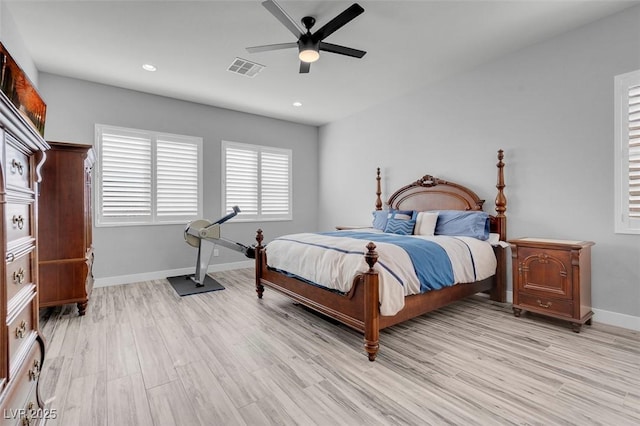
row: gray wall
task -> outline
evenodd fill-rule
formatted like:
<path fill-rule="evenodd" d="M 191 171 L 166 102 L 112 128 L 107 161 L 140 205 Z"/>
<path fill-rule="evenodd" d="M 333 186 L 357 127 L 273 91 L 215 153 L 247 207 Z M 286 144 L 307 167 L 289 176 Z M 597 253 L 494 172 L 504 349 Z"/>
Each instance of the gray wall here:
<path fill-rule="evenodd" d="M 375 167 L 380 166 L 383 172 L 383 196 L 427 173 L 468 185 L 487 201 L 488 209 L 494 211 L 496 149 L 505 149 L 509 237 L 525 236 L 593 240 L 593 308 L 640 317 L 640 235 L 614 234 L 613 158 L 614 148 L 613 92 L 614 76 L 640 68 L 640 6 L 539 44 L 522 50 L 502 59 L 321 128 L 320 133 L 320 229 L 329 229 L 336 225 L 369 223 L 374 201 Z"/>
<path fill-rule="evenodd" d="M 263 228 L 267 240 L 285 233 L 317 229 L 318 127 L 297 124 L 234 111 L 181 101 L 49 74 L 41 73 L 39 79 L 39 91 L 47 104 L 47 116 L 45 134 L 47 140 L 90 144 L 94 143 L 94 125 L 97 123 L 204 137 L 204 218 L 211 220 L 221 216 L 221 140 L 226 140 L 293 149 L 293 221 L 257 223 L 226 223 L 222 230 L 223 237 L 249 244 L 255 243 L 255 230 L 259 227 Z M 195 266 L 196 250 L 183 241 L 184 224 L 147 226 L 94 228 L 94 241 L 95 259 L 94 274 L 96 278 L 113 277 L 185 268 Z M 248 260 L 240 254 L 221 248 L 219 257 L 213 258 L 213 264 Z"/>
<path fill-rule="evenodd" d="M 28 77 L 34 86 L 38 87 L 38 71 L 30 55 L 26 49 L 12 16 L 8 10 L 4 2 L 0 0 L 0 40 L 12 57 L 19 65 Z"/>

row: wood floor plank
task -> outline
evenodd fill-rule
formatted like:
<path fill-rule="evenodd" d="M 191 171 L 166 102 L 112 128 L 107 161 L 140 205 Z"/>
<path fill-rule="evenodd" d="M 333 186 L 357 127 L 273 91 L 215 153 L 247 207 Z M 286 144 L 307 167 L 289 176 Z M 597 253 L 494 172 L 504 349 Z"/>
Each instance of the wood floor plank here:
<path fill-rule="evenodd" d="M 193 340 L 186 335 L 186 331 L 182 328 L 181 324 L 171 317 L 166 317 L 156 320 L 157 328 L 162 336 L 166 347 L 175 367 L 188 364 L 202 359 L 198 352 L 193 350 L 194 346 Z"/>
<path fill-rule="evenodd" d="M 264 414 L 258 405 L 254 402 L 240 408 L 239 411 L 247 425 L 274 425 L 279 424 L 271 422 L 269 418 Z"/>
<path fill-rule="evenodd" d="M 258 384 L 250 374 L 243 363 L 238 362 L 233 356 L 231 351 L 226 348 L 223 342 L 211 336 L 202 336 L 193 340 L 195 344 L 194 349 L 198 351 L 206 361 L 209 368 L 215 376 L 235 406 L 239 408 L 255 402 L 265 395 L 266 391 Z"/>
<path fill-rule="evenodd" d="M 207 426 L 212 423 L 201 423 L 198 419 L 192 406 L 179 380 L 176 380 L 147 390 L 151 414 L 154 426 Z"/>
<path fill-rule="evenodd" d="M 140 366 L 146 389 L 150 389 L 160 385 L 175 381 L 178 377 L 176 372 L 170 355 L 165 346 L 160 333 L 156 327 L 147 327 L 143 328 L 134 328 L 134 337 Z"/>
<path fill-rule="evenodd" d="M 141 374 L 139 373 L 117 378 L 107 382 L 107 395 L 106 393 L 108 426 L 153 426 L 149 404 Z"/>
<path fill-rule="evenodd" d="M 78 333 L 78 337 L 76 345 L 76 349 L 73 355 L 74 364 L 72 372 L 72 378 L 81 377 L 97 373 L 106 371 L 107 348 L 106 343 L 106 332 L 107 324 L 94 323 L 90 320 L 82 321 Z"/>
<path fill-rule="evenodd" d="M 217 379 L 209 369 L 206 362 L 202 361 L 197 361 L 177 368 L 186 395 L 194 409 L 195 414 L 202 424 L 239 425 L 245 425 L 244 420 Z"/>
<path fill-rule="evenodd" d="M 107 332 L 106 340 L 109 353 L 107 357 L 107 380 L 112 380 L 140 372 L 140 365 L 133 330 L 128 323 L 117 323 L 110 326 Z"/>
<path fill-rule="evenodd" d="M 107 426 L 106 393 L 106 376 L 105 371 L 98 373 L 75 378 L 71 381 L 59 424 L 66 426 Z"/>

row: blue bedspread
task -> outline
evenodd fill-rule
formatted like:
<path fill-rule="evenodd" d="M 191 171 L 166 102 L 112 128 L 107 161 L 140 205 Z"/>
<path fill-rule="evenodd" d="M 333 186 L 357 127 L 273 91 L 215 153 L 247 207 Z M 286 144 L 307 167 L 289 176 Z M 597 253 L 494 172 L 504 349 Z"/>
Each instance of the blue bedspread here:
<path fill-rule="evenodd" d="M 387 233 L 377 233 L 353 231 L 338 231 L 336 232 L 323 232 L 318 234 L 322 235 L 346 237 L 397 245 L 406 251 L 412 261 L 416 275 L 419 279 L 421 292 L 440 289 L 455 284 L 453 269 L 451 262 L 447 253 L 439 244 L 422 239 Z"/>

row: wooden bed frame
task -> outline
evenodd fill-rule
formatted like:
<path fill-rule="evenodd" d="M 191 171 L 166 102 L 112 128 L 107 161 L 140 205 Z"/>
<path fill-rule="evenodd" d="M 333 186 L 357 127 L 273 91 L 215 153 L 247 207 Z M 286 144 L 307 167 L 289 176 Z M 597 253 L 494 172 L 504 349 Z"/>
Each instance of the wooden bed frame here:
<path fill-rule="evenodd" d="M 492 301 L 506 302 L 506 249 L 498 246 L 494 247 L 497 260 L 497 270 L 494 276 L 478 282 L 456 285 L 415 295 L 405 296 L 405 307 L 394 316 L 381 316 L 379 310 L 378 272 L 373 269 L 378 257 L 373 242 L 368 243 L 365 258 L 370 270 L 355 275 L 352 288 L 348 294 L 341 294 L 318 287 L 267 268 L 267 252 L 262 244 L 263 234 L 260 228 L 256 236 L 256 266 L 255 281 L 258 298 L 262 298 L 265 285 L 288 296 L 292 299 L 312 309 L 337 320 L 352 328 L 364 333 L 364 347 L 371 362 L 375 360 L 379 347 L 379 330 L 394 325 L 439 308 L 459 299 L 481 292 L 488 292 Z M 471 190 L 461 185 L 426 175 L 417 181 L 401 188 L 391 195 L 387 203 L 389 207 L 400 210 L 481 210 L 484 202 Z M 491 217 L 491 232 L 500 234 L 500 241 L 506 241 L 506 199 L 504 195 L 503 150 L 498 150 L 498 170 L 496 208 L 497 215 Z M 382 210 L 380 179 L 380 168 L 377 170 L 376 210 Z"/>

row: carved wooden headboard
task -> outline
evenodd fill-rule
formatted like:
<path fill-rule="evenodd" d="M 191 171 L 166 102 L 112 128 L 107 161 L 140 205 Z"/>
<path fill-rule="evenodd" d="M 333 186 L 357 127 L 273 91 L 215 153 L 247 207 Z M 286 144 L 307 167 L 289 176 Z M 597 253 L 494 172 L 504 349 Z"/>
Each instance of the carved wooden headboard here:
<path fill-rule="evenodd" d="M 391 208 L 401 210 L 427 211 L 432 210 L 473 210 L 482 211 L 485 200 L 479 198 L 475 192 L 465 186 L 438 178 L 430 175 L 426 175 L 416 181 L 397 190 L 390 196 L 386 204 Z M 500 240 L 506 240 L 506 208 L 507 202 L 504 193 L 503 150 L 498 150 L 498 178 L 496 187 L 498 191 L 495 202 L 497 215 L 491 215 L 491 232 L 500 234 Z M 380 176 L 380 170 L 378 167 L 377 172 L 376 210 L 382 210 Z"/>

